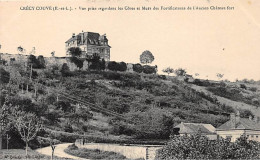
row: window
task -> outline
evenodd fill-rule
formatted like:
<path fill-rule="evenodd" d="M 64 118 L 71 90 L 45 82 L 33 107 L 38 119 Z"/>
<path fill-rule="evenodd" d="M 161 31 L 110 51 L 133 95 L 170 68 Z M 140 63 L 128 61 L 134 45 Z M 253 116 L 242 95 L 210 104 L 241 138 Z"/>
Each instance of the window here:
<path fill-rule="evenodd" d="M 251 135 L 251 138 L 254 138 L 254 135 Z"/>
<path fill-rule="evenodd" d="M 258 138 L 258 135 L 256 135 L 256 138 Z"/>

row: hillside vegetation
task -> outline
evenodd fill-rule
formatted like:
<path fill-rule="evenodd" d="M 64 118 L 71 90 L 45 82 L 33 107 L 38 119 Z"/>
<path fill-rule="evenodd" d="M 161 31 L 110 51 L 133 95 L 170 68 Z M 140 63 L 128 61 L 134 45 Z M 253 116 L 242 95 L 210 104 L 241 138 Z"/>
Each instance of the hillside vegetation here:
<path fill-rule="evenodd" d="M 41 121 L 45 129 L 38 133 L 38 138 L 31 142 L 30 147 L 35 148 L 44 145 L 44 138 L 51 137 L 64 142 L 73 142 L 75 139 L 84 135 L 90 138 L 105 138 L 115 142 L 122 139 L 127 140 L 144 141 L 167 140 L 172 132 L 173 126 L 181 122 L 191 122 L 212 124 L 213 126 L 218 127 L 229 119 L 229 113 L 240 111 L 242 116 L 247 117 L 254 114 L 259 116 L 259 106 L 260 96 L 258 84 L 252 84 L 221 82 L 213 82 L 202 80 L 197 80 L 193 83 L 189 83 L 182 81 L 175 77 L 154 74 L 132 73 L 105 70 L 71 71 L 65 66 L 60 67 L 54 66 L 44 69 L 33 69 L 30 81 L 30 69 L 27 69 L 18 64 L 10 66 L 3 66 L 1 69 L 1 112 L 5 111 L 11 114 L 17 110 L 21 111 L 34 113 Z M 11 137 L 10 146 L 16 147 L 23 146 L 24 144 L 16 129 L 11 124 L 8 132 Z M 235 108 L 239 105 L 233 105 L 232 101 L 249 106 L 245 108 Z M 89 139 L 88 141 L 102 141 L 102 139 Z M 66 136 L 62 135 L 58 133 L 65 133 Z M 224 102 L 223 98 L 230 102 Z M 72 133 L 73 136 L 67 133 Z"/>

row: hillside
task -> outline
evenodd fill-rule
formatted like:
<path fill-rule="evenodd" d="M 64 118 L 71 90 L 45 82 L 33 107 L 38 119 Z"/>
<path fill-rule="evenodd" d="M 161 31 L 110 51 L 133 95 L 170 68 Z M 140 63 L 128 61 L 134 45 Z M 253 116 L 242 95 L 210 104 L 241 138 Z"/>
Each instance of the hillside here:
<path fill-rule="evenodd" d="M 260 97 L 260 85 L 251 83 L 212 82 L 205 80 L 196 80 L 192 83 L 188 83 L 172 76 L 168 77 L 163 75 L 120 72 L 91 70 L 87 71 L 69 71 L 65 73 L 59 68 L 54 66 L 46 69 L 33 69 L 31 82 L 28 78 L 30 71 L 16 64 L 11 66 L 3 66 L 4 70 L 10 73 L 10 79 L 5 83 L 1 83 L 1 107 L 5 106 L 16 107 L 24 111 L 33 112 L 39 116 L 47 130 L 71 133 L 83 134 L 95 137 L 101 137 L 108 138 L 112 140 L 126 139 L 137 140 L 157 140 L 168 139 L 172 131 L 173 126 L 181 122 L 186 122 L 207 123 L 217 127 L 227 121 L 230 113 L 240 111 L 241 116 L 247 117 L 251 114 L 260 115 L 259 105 Z M 40 137 L 45 137 L 44 132 Z M 1 74 L 1 79 L 5 78 Z"/>

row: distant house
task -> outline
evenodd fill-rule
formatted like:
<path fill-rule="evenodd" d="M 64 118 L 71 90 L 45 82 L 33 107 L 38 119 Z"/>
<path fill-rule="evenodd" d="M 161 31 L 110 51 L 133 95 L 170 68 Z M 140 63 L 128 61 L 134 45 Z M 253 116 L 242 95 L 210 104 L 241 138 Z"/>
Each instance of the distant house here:
<path fill-rule="evenodd" d="M 260 126 L 259 117 L 251 118 L 253 117 L 245 118 L 240 118 L 239 114 L 235 115 L 233 112 L 230 116 L 230 120 L 225 123 L 216 129 L 216 133 L 220 136 L 224 138 L 228 137 L 232 139 L 230 140 L 233 142 L 242 135 L 246 135 L 247 136 L 249 140 L 253 140 L 258 141 L 260 142 Z"/>
<path fill-rule="evenodd" d="M 85 58 L 88 54 L 88 56 L 92 56 L 95 52 L 96 53 L 100 56 L 100 58 L 106 60 L 104 61 L 109 61 L 110 59 L 110 48 L 111 48 L 108 43 L 108 38 L 107 40 L 106 34 L 102 35 L 98 34 L 100 33 L 90 32 L 82 32 L 77 35 L 76 36 L 74 32 L 71 38 L 65 42 L 66 51 L 66 55 L 69 56 L 69 48 L 74 47 L 80 47 L 83 53 L 81 58 Z"/>
<path fill-rule="evenodd" d="M 174 134 L 181 135 L 181 136 L 185 135 L 189 135 L 193 134 L 200 133 L 205 136 L 207 136 L 210 140 L 214 140 L 218 138 L 217 137 L 215 130 L 215 127 L 210 124 L 196 123 L 183 123 L 183 122 L 176 126 L 175 126 L 173 130 Z"/>

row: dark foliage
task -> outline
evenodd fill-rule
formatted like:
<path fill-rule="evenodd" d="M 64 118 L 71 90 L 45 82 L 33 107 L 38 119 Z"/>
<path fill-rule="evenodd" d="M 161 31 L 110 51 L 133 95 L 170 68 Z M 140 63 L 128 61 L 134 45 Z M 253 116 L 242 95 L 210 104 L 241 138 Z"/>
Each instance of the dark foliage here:
<path fill-rule="evenodd" d="M 0 82 L 1 84 L 8 83 L 10 79 L 10 73 L 6 71 L 1 67 L 0 70 Z"/>
<path fill-rule="evenodd" d="M 259 155 L 260 145 L 258 142 L 252 141 L 247 140 L 248 137 L 242 136 L 235 141 L 237 142 L 230 142 L 229 138 L 226 139 L 220 138 L 216 140 L 209 140 L 206 136 L 202 136 L 199 134 L 195 135 L 187 136 L 173 136 L 169 142 L 161 149 L 160 148 L 157 152 L 156 158 L 162 160 L 173 160 L 171 159 L 180 160 L 230 160 L 230 159 L 234 160 L 259 159 Z"/>
<path fill-rule="evenodd" d="M 133 71 L 137 72 L 138 73 L 142 73 L 143 72 L 143 68 L 141 64 L 133 64 Z"/>
<path fill-rule="evenodd" d="M 60 71 L 63 77 L 68 77 L 73 75 L 68 66 L 67 63 L 64 63 L 62 66 L 62 67 Z"/>
<path fill-rule="evenodd" d="M 110 61 L 108 64 L 108 69 L 112 71 L 126 71 L 127 67 L 126 63 L 124 62 L 122 62 L 118 63 L 114 61 Z"/>

